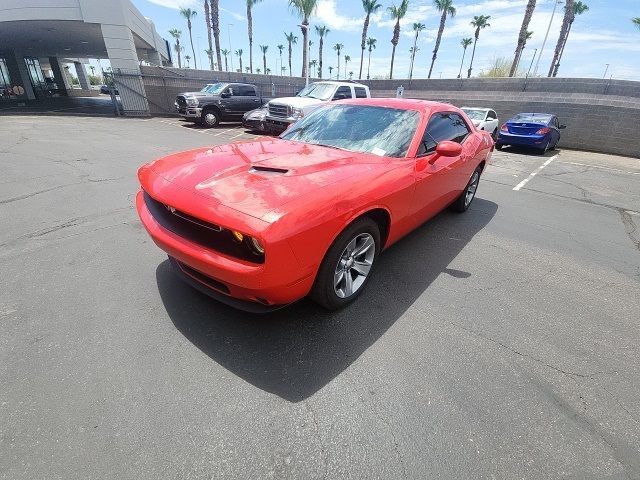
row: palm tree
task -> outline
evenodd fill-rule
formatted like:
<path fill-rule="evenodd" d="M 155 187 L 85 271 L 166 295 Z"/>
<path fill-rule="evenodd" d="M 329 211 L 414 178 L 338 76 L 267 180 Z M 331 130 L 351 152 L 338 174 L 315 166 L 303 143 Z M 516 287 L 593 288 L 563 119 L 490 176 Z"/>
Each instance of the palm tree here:
<path fill-rule="evenodd" d="M 355 72 L 351 71 L 349 73 L 349 79 L 352 80 L 354 73 Z"/>
<path fill-rule="evenodd" d="M 464 60 L 466 54 L 466 50 L 473 42 L 474 41 L 470 38 L 464 38 L 461 42 L 461 44 L 463 48 L 463 54 L 459 74 L 457 78 L 461 78 L 462 68 L 463 68 Z"/>
<path fill-rule="evenodd" d="M 307 56 L 309 27 L 309 18 L 317 6 L 318 0 L 289 0 L 289 5 L 298 15 L 302 19 L 301 26 L 303 37 L 303 47 L 302 70 L 301 76 L 304 78 L 307 74 L 308 62 Z"/>
<path fill-rule="evenodd" d="M 191 58 L 189 55 L 185 55 L 185 59 L 187 63 L 187 67 L 188 69 L 190 68 L 190 64 L 189 62 Z"/>
<path fill-rule="evenodd" d="M 262 0 L 246 0 L 247 21 L 248 25 L 249 50 L 249 62 L 250 72 L 253 73 L 253 62 L 252 49 L 253 45 L 252 16 L 252 7 L 256 4 Z"/>
<path fill-rule="evenodd" d="M 256 68 L 256 72 L 257 74 L 261 74 L 261 70 L 262 71 L 260 68 Z"/>
<path fill-rule="evenodd" d="M 349 55 L 345 55 L 344 57 L 345 71 L 345 78 L 347 75 L 347 63 L 351 61 L 351 57 Z"/>
<path fill-rule="evenodd" d="M 391 42 L 393 46 L 392 52 L 390 72 L 390 79 L 394 78 L 393 77 L 393 69 L 395 56 L 395 52 L 397 45 L 399 41 L 400 33 L 400 20 L 406 15 L 408 8 L 408 0 L 402 0 L 399 8 L 394 5 L 388 8 L 388 10 L 391 15 L 392 19 L 396 20 L 393 36 Z"/>
<path fill-rule="evenodd" d="M 265 72 L 265 74 L 269 75 L 271 73 L 271 69 L 267 68 Z"/>
<path fill-rule="evenodd" d="M 219 14 L 219 0 L 209 0 L 211 8 L 210 7 L 211 17 L 211 26 L 213 33 L 214 38 L 218 70 L 221 71 L 222 69 L 220 42 Z M 226 67 L 226 60 L 225 65 Z"/>
<path fill-rule="evenodd" d="M 284 49 L 284 45 L 278 43 L 277 48 L 279 51 L 280 63 L 281 67 L 283 66 L 282 61 L 282 54 Z M 277 66 L 277 61 L 276 64 Z"/>
<path fill-rule="evenodd" d="M 242 58 L 243 50 L 241 49 L 239 49 L 235 51 L 235 53 L 239 58 L 239 60 L 240 72 L 242 72 Z"/>
<path fill-rule="evenodd" d="M 632 22 L 640 31 L 640 17 L 635 17 L 633 19 L 632 17 Z"/>
<path fill-rule="evenodd" d="M 314 59 L 309 62 L 309 68 L 310 68 L 312 72 L 314 70 L 317 64 L 317 60 Z"/>
<path fill-rule="evenodd" d="M 288 35 L 285 31 L 285 36 L 288 43 L 288 57 L 289 71 L 289 75 L 292 76 L 292 45 L 296 44 L 298 36 L 297 38 L 291 31 Z"/>
<path fill-rule="evenodd" d="M 266 58 L 266 54 L 268 50 L 268 45 L 259 45 L 259 47 L 263 55 L 263 64 L 264 70 L 266 73 L 267 67 Z"/>
<path fill-rule="evenodd" d="M 522 55 L 522 53 L 524 50 L 529 39 L 530 40 L 531 39 L 534 33 L 533 31 L 527 31 L 525 38 L 525 42 L 522 47 L 522 51 L 519 59 L 518 60 L 518 64 L 516 65 L 516 69 L 514 73 L 514 75 L 517 75 L 518 74 L 517 70 L 519 66 L 519 63 L 521 59 Z"/>
<path fill-rule="evenodd" d="M 211 48 L 204 50 L 208 57 L 210 61 L 210 69 L 213 70 L 214 70 L 214 65 L 213 56 L 214 50 Z"/>
<path fill-rule="evenodd" d="M 372 50 L 376 48 L 377 39 L 370 37 L 367 39 L 368 53 L 369 51 L 368 57 L 367 78 L 367 80 L 370 79 L 370 70 L 371 54 Z"/>
<path fill-rule="evenodd" d="M 250 73 L 250 67 L 246 66 L 248 67 L 245 67 L 245 69 L 246 73 Z"/>
<path fill-rule="evenodd" d="M 179 68 L 182 68 L 180 58 L 181 58 L 181 54 L 184 50 L 184 47 L 178 44 L 175 44 L 174 46 L 174 50 L 176 51 L 178 58 L 179 62 Z"/>
<path fill-rule="evenodd" d="M 339 79 L 340 65 L 340 56 L 342 48 L 344 48 L 344 45 L 340 43 L 337 43 L 333 48 L 337 53 L 338 62 L 337 73 L 336 79 Z"/>
<path fill-rule="evenodd" d="M 180 8 L 180 13 L 187 21 L 187 23 L 192 50 L 194 62 L 194 68 L 197 69 L 197 64 L 195 51 L 193 43 L 192 32 L 192 19 L 197 16 L 197 11 L 193 10 L 190 8 Z"/>
<path fill-rule="evenodd" d="M 475 33 L 475 40 L 474 40 L 472 56 L 469 69 L 468 70 L 468 75 L 467 79 L 471 77 L 473 63 L 475 55 L 476 47 L 478 39 L 479 39 L 480 31 L 485 28 L 490 27 L 488 20 L 492 17 L 487 15 L 482 15 L 478 16 L 474 16 L 474 20 L 470 24 L 476 28 Z"/>
<path fill-rule="evenodd" d="M 334 68 L 335 67 L 329 66 L 328 68 L 330 76 L 329 78 L 331 78 L 332 72 Z"/>
<path fill-rule="evenodd" d="M 180 46 L 180 38 L 182 34 L 181 30 L 175 28 L 170 30 L 168 32 L 176 41 L 174 48 L 177 54 L 178 64 L 178 68 L 181 68 L 181 57 L 180 53 L 182 49 Z"/>
<path fill-rule="evenodd" d="M 376 0 L 362 0 L 362 5 L 364 10 L 366 14 L 364 22 L 361 40 L 361 55 L 359 75 L 359 79 L 362 79 L 363 62 L 368 30 L 370 19 L 371 14 L 375 14 L 383 6 Z"/>
<path fill-rule="evenodd" d="M 529 0 L 525 10 L 525 14 L 523 20 L 520 31 L 514 59 L 512 65 L 509 76 L 512 77 L 515 75 L 527 38 L 528 27 L 535 9 L 537 0 Z"/>
<path fill-rule="evenodd" d="M 589 7 L 584 3 L 580 1 L 576 1 L 573 4 L 569 20 L 569 24 L 562 45 L 561 49 L 556 59 L 554 55 L 554 62 L 551 67 L 550 72 L 550 76 L 556 77 L 560 65 L 560 61 L 563 55 L 566 44 L 574 21 L 576 16 L 581 15 L 589 10 Z"/>
<path fill-rule="evenodd" d="M 417 46 L 417 42 L 420 31 L 426 30 L 426 25 L 422 23 L 418 22 L 413 24 L 413 29 L 415 33 L 414 41 L 414 45 L 410 50 L 411 55 L 411 59 L 409 79 L 413 79 L 412 78 L 415 56 L 418 50 Z M 433 68 L 433 62 L 432 65 Z"/>
<path fill-rule="evenodd" d="M 320 39 L 319 42 L 319 61 L 318 74 L 318 78 L 322 78 L 323 66 L 323 51 L 324 37 L 331 31 L 325 26 L 317 26 L 316 24 L 315 28 L 316 32 Z"/>
<path fill-rule="evenodd" d="M 229 71 L 228 68 L 228 56 L 231 52 L 227 49 L 222 49 L 221 52 L 224 57 L 225 71 Z"/>
<path fill-rule="evenodd" d="M 437 9 L 441 13 L 440 24 L 433 52 L 432 60 L 428 75 L 428 78 L 431 78 L 432 73 L 441 41 L 445 26 L 446 20 L 448 15 L 452 17 L 456 16 L 456 9 L 453 5 L 453 0 L 434 0 L 434 5 Z"/>
<path fill-rule="evenodd" d="M 204 3 L 204 9 L 205 19 L 207 30 L 208 46 L 208 50 L 204 50 L 207 52 L 212 52 L 211 54 L 207 53 L 210 59 L 211 70 L 214 70 L 213 53 L 213 49 L 211 27 L 211 21 L 209 1 L 205 0 Z"/>
<path fill-rule="evenodd" d="M 281 69 L 281 75 L 285 75 L 284 74 L 286 71 L 286 67 L 282 66 Z"/>

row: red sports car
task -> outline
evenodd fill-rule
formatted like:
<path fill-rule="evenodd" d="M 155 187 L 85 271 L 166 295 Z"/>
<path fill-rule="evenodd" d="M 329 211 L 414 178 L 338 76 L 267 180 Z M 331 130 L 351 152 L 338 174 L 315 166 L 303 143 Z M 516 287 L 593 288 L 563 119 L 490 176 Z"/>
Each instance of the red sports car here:
<path fill-rule="evenodd" d="M 189 151 L 161 158 L 140 168 L 138 174 L 141 186 L 135 202 L 142 222 L 156 244 L 168 254 L 178 273 L 193 286 L 224 303 L 247 311 L 260 312 L 276 309 L 308 295 L 327 309 L 337 309 L 356 299 L 370 278 L 380 252 L 448 206 L 459 212 L 466 211 L 474 198 L 482 171 L 489 161 L 494 144 L 489 132 L 479 131 L 461 110 L 449 104 L 403 99 L 359 99 L 334 102 L 305 116 L 280 136 Z"/>

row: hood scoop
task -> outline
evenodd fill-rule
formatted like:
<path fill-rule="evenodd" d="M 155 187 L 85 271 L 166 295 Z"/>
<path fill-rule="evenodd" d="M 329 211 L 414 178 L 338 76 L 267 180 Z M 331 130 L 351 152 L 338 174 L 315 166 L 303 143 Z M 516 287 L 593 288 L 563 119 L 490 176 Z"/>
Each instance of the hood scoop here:
<path fill-rule="evenodd" d="M 249 172 L 255 174 L 263 176 L 277 176 L 286 174 L 289 170 L 287 169 L 274 167 L 254 165 L 250 168 Z"/>

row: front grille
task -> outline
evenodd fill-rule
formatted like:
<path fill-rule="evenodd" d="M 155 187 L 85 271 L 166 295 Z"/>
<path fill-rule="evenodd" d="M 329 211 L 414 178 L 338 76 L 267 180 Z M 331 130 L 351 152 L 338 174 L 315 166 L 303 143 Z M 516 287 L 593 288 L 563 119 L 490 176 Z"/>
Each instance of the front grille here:
<path fill-rule="evenodd" d="M 287 118 L 289 115 L 288 110 L 289 112 L 289 109 L 287 105 L 275 104 L 270 103 L 269 106 L 269 114 L 272 116 Z"/>
<path fill-rule="evenodd" d="M 214 224 L 203 221 L 183 212 L 169 207 L 151 197 L 148 193 L 144 191 L 144 201 L 150 213 L 161 226 L 177 235 L 202 246 L 229 256 L 254 263 L 264 263 L 264 255 L 257 255 L 244 243 L 239 243 L 235 241 L 230 231 Z"/>
<path fill-rule="evenodd" d="M 180 95 L 176 97 L 176 101 L 179 107 L 184 108 L 185 108 L 187 104 L 186 101 L 185 97 L 181 95 Z"/>
<path fill-rule="evenodd" d="M 202 283 L 211 288 L 222 292 L 226 294 L 230 293 L 229 289 L 226 285 L 219 281 L 194 269 L 183 263 L 176 260 L 176 262 L 181 270 L 186 274 L 197 280 Z"/>

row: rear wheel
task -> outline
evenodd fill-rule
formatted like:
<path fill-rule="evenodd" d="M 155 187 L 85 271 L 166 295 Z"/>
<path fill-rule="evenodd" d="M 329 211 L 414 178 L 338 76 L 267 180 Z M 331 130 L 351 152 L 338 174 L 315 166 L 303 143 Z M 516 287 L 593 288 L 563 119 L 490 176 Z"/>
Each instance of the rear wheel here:
<path fill-rule="evenodd" d="M 329 249 L 320 267 L 313 287 L 310 296 L 313 300 L 328 310 L 335 310 L 345 306 L 354 300 L 363 290 L 371 275 L 372 270 L 380 249 L 380 233 L 378 225 L 371 219 L 367 217 L 363 217 L 348 226 L 337 238 Z"/>
<path fill-rule="evenodd" d="M 492 135 L 491 135 L 494 141 L 494 143 L 497 139 L 498 135 L 498 131 L 497 126 L 492 133 Z"/>
<path fill-rule="evenodd" d="M 220 118 L 218 112 L 209 108 L 208 110 L 203 111 L 201 121 L 202 124 L 207 127 L 213 127 L 217 126 L 220 122 Z"/>
<path fill-rule="evenodd" d="M 475 197 L 477 190 L 482 169 L 481 169 L 480 165 L 473 173 L 467 185 L 460 195 L 451 206 L 452 210 L 460 213 L 464 212 L 468 209 L 472 202 Z"/>
<path fill-rule="evenodd" d="M 502 150 L 502 149 L 504 145 L 501 143 L 497 143 L 496 142 L 495 147 L 498 150 Z"/>

